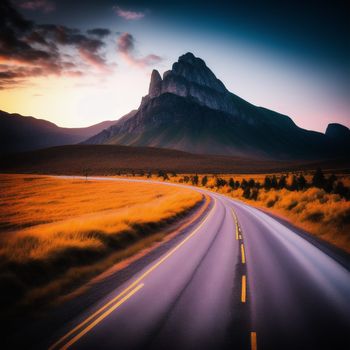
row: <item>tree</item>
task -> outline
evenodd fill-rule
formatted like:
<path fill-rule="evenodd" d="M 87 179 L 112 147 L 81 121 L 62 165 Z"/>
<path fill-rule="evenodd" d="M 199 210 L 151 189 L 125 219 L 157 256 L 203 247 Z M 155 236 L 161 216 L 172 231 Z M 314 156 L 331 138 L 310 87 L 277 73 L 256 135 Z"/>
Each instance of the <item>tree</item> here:
<path fill-rule="evenodd" d="M 221 187 L 227 185 L 227 181 L 221 178 L 217 178 L 216 181 L 216 185 L 217 187 Z"/>
<path fill-rule="evenodd" d="M 278 184 L 276 175 L 273 175 L 271 181 L 271 187 L 275 189 L 279 188 L 278 187 Z"/>
<path fill-rule="evenodd" d="M 158 173 L 158 177 L 163 177 L 163 180 L 169 180 L 168 174 L 164 171 L 163 170 L 159 170 Z"/>
<path fill-rule="evenodd" d="M 321 169 L 319 168 L 318 168 L 315 173 L 312 179 L 312 186 L 319 188 L 324 188 L 325 186 L 325 178 L 323 173 Z"/>
<path fill-rule="evenodd" d="M 307 182 L 305 178 L 301 173 L 297 179 L 298 186 L 298 190 L 302 190 L 306 188 Z"/>
<path fill-rule="evenodd" d="M 183 178 L 183 181 L 186 183 L 188 183 L 190 179 L 189 176 L 185 175 Z"/>
<path fill-rule="evenodd" d="M 231 188 L 234 189 L 235 187 L 235 183 L 233 178 L 230 178 L 229 181 L 229 183 L 228 183 Z"/>
<path fill-rule="evenodd" d="M 240 187 L 240 183 L 237 179 L 235 182 L 235 189 L 238 189 Z"/>
<path fill-rule="evenodd" d="M 251 195 L 251 199 L 255 200 L 255 202 L 258 198 L 259 190 L 258 188 L 254 188 L 252 191 Z"/>
<path fill-rule="evenodd" d="M 248 187 L 248 183 L 244 178 L 241 182 L 241 187 L 243 190 L 247 188 Z"/>
<path fill-rule="evenodd" d="M 271 189 L 272 185 L 271 178 L 269 176 L 265 176 L 264 183 L 264 187 L 266 191 L 269 191 Z"/>
<path fill-rule="evenodd" d="M 248 182 L 248 186 L 251 188 L 255 187 L 255 183 L 254 179 L 250 179 Z"/>
<path fill-rule="evenodd" d="M 89 170 L 88 168 L 84 168 L 83 171 L 83 176 L 85 176 L 85 177 L 86 182 L 88 180 Z"/>
<path fill-rule="evenodd" d="M 151 178 L 152 177 L 152 173 L 150 170 L 147 174 L 147 178 Z"/>
<path fill-rule="evenodd" d="M 202 186 L 205 187 L 208 181 L 208 177 L 206 176 L 204 176 L 201 181 Z"/>
<path fill-rule="evenodd" d="M 334 193 L 338 194 L 343 197 L 347 197 L 348 193 L 348 191 L 349 191 L 347 187 L 345 187 L 342 181 L 338 181 L 336 184 L 334 191 Z"/>
<path fill-rule="evenodd" d="M 251 192 L 250 187 L 246 187 L 243 192 L 243 197 L 247 199 L 251 198 L 250 197 Z"/>
<path fill-rule="evenodd" d="M 325 184 L 325 188 L 324 186 L 325 191 L 329 193 L 332 192 L 333 188 L 334 188 L 335 182 L 337 179 L 337 177 L 333 174 L 329 176 L 327 180 L 326 178 Z"/>
<path fill-rule="evenodd" d="M 192 177 L 191 182 L 192 180 L 192 185 L 193 185 L 197 186 L 199 181 L 199 178 L 197 174 L 193 176 Z"/>
<path fill-rule="evenodd" d="M 278 182 L 278 188 L 281 189 L 285 188 L 286 186 L 286 177 L 285 175 L 281 175 L 281 176 Z"/>

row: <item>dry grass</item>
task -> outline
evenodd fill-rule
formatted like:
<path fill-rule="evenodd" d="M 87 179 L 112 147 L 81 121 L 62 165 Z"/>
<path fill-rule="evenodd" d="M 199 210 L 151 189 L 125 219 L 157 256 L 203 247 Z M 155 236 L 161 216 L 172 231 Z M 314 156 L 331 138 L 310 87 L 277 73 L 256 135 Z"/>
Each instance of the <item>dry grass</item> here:
<path fill-rule="evenodd" d="M 328 193 L 321 189 L 313 187 L 300 191 L 290 191 L 286 189 L 277 190 L 273 189 L 266 191 L 262 188 L 259 192 L 257 200 L 253 200 L 244 198 L 242 189 L 240 188 L 234 190 L 227 185 L 218 188 L 216 185 L 216 178 L 218 177 L 227 181 L 231 178 L 241 183 L 243 179 L 248 181 L 252 179 L 256 182 L 263 184 L 266 175 L 274 175 L 278 178 L 286 173 L 276 173 L 272 174 L 223 174 L 215 175 L 209 174 L 199 175 L 199 187 L 203 177 L 207 175 L 208 181 L 205 187 L 209 189 L 246 202 L 254 206 L 262 208 L 270 212 L 278 215 L 286 219 L 295 225 L 324 240 L 350 253 L 350 201 L 348 201 L 337 194 Z M 169 175 L 169 182 L 183 183 L 184 176 L 191 178 L 195 174 L 178 174 L 174 176 Z M 343 182 L 345 186 L 350 186 L 350 178 L 349 174 L 337 173 L 337 181 Z M 309 184 L 314 173 L 310 171 L 302 172 Z M 291 182 L 293 173 L 290 173 L 287 177 L 287 186 Z M 191 180 L 187 183 L 191 186 Z"/>
<path fill-rule="evenodd" d="M 350 252 L 350 202 L 336 194 L 330 194 L 321 189 L 316 188 L 312 188 L 302 191 L 289 191 L 286 189 L 265 191 L 260 189 L 257 200 L 248 200 L 243 197 L 243 190 L 239 189 L 232 191 L 227 185 L 217 191 L 232 197 L 246 202 L 254 206 L 264 208 L 271 212 L 282 216 L 295 225 L 340 248 Z"/>
<path fill-rule="evenodd" d="M 91 276 L 93 271 L 99 272 L 108 265 L 108 257 L 118 252 L 119 259 L 132 254 L 151 241 L 160 228 L 170 223 L 193 207 L 202 199 L 201 195 L 193 191 L 166 186 L 135 183 L 122 183 L 107 181 L 87 181 L 24 175 L 0 175 L 0 227 L 2 231 L 0 237 L 0 286 L 5 296 L 2 300 L 2 306 L 10 306 L 14 303 L 32 301 L 36 298 L 42 299 L 64 289 L 82 276 Z"/>

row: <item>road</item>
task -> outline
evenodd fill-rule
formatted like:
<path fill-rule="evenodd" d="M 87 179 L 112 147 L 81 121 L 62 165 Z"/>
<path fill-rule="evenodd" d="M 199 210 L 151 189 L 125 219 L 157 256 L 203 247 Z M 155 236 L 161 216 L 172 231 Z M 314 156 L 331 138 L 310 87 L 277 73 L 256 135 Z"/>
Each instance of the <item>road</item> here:
<path fill-rule="evenodd" d="M 51 344 L 51 349 L 230 349 L 350 349 L 350 273 L 348 269 L 301 236 L 294 230 L 257 209 L 218 194 L 196 189 L 209 194 L 212 199 L 210 207 L 196 227 L 192 227 L 176 244 L 94 305 L 81 310 L 75 319 L 56 330 L 55 339 Z"/>

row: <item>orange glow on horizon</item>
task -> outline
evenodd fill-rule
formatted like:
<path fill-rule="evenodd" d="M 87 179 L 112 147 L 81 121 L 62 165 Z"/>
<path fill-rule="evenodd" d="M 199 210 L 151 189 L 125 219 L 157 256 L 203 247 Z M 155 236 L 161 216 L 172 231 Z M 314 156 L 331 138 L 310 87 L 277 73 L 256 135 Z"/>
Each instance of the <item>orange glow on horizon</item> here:
<path fill-rule="evenodd" d="M 64 127 L 78 127 L 89 126 L 105 120 L 115 120 L 139 106 L 142 96 L 147 94 L 150 72 L 142 73 L 137 69 L 133 70 L 128 70 L 118 71 L 108 75 L 72 76 L 61 76 L 53 75 L 46 77 L 36 77 L 28 78 L 25 83 L 8 89 L 0 90 L 0 109 L 10 113 L 18 113 L 25 116 L 31 116 L 47 120 Z"/>

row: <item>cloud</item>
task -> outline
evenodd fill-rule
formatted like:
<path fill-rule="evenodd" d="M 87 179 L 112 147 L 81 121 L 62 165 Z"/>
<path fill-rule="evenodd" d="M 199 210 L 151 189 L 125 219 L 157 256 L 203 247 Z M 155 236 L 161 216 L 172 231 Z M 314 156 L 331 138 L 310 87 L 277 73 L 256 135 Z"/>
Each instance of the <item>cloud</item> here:
<path fill-rule="evenodd" d="M 102 38 L 111 34 L 111 31 L 109 29 L 103 28 L 95 28 L 87 31 L 88 34 L 97 36 L 101 38 Z"/>
<path fill-rule="evenodd" d="M 85 48 L 81 47 L 80 49 L 79 47 L 79 53 L 81 57 L 85 62 L 103 72 L 109 72 L 110 68 L 107 64 L 105 59 L 101 56 L 95 52 L 89 50 Z"/>
<path fill-rule="evenodd" d="M 118 49 L 121 53 L 126 53 L 130 54 L 134 49 L 134 38 L 130 33 L 124 32 L 125 33 L 121 33 L 117 41 Z"/>
<path fill-rule="evenodd" d="M 114 6 L 113 9 L 118 16 L 123 18 L 127 20 L 138 20 L 144 17 L 146 13 L 142 12 L 137 12 L 129 10 L 123 9 L 119 6 Z"/>
<path fill-rule="evenodd" d="M 135 54 L 135 40 L 133 36 L 129 33 L 125 32 L 120 35 L 117 41 L 117 47 L 118 51 L 123 59 L 130 64 L 138 67 L 143 68 L 148 66 L 152 66 L 164 60 L 159 56 L 154 54 L 150 54 L 143 57 L 137 57 Z"/>
<path fill-rule="evenodd" d="M 45 13 L 51 12 L 55 10 L 56 8 L 55 3 L 49 0 L 18 0 L 14 2 L 18 7 L 28 10 L 39 10 Z"/>
<path fill-rule="evenodd" d="M 109 33 L 109 29 L 97 28 L 88 31 L 88 35 L 82 33 L 79 29 L 53 24 L 40 25 L 25 19 L 12 5 L 8 0 L 0 0 L 0 11 L 3 19 L 0 23 L 0 88 L 9 88 L 23 84 L 31 77 L 54 75 L 81 76 L 95 70 L 101 73 L 110 72 L 115 65 L 109 64 L 105 57 L 105 43 L 102 39 Z"/>

